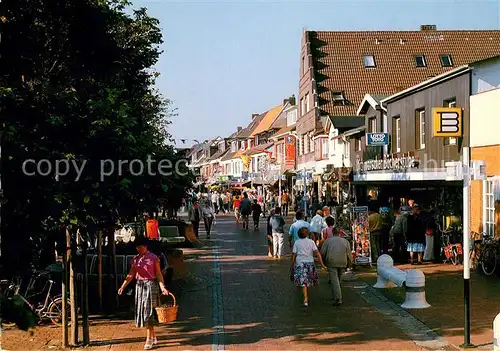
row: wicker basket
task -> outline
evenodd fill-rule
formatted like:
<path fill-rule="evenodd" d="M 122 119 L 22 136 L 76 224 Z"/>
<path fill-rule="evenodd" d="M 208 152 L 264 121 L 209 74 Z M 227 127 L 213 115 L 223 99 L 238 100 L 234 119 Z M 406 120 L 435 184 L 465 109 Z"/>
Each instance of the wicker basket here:
<path fill-rule="evenodd" d="M 178 309 L 178 305 L 176 304 L 176 300 L 175 296 L 171 293 L 168 294 L 173 297 L 173 305 L 171 304 L 165 304 L 155 308 L 158 318 L 159 323 L 163 324 L 170 323 L 176 321 L 177 317 Z"/>

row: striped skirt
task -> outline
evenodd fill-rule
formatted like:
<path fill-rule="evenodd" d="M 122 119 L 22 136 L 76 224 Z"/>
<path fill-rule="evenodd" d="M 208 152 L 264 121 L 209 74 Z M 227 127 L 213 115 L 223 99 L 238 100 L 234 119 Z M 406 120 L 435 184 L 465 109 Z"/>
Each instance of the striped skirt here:
<path fill-rule="evenodd" d="M 160 302 L 159 286 L 156 280 L 139 280 L 136 282 L 135 297 L 135 325 L 140 328 L 155 325 L 156 323 L 156 316 L 155 307 L 159 306 Z"/>

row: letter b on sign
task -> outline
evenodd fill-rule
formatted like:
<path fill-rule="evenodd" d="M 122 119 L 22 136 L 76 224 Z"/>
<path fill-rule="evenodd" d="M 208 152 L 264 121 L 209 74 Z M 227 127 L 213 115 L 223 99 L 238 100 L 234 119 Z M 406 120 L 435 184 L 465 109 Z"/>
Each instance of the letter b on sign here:
<path fill-rule="evenodd" d="M 462 137 L 462 108 L 434 108 L 433 111 L 433 136 L 438 137 Z"/>

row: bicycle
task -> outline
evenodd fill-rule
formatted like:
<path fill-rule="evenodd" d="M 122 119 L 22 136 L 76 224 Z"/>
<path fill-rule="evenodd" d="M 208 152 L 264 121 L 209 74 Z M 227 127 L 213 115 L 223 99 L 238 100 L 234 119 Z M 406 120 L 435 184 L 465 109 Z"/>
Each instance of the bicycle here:
<path fill-rule="evenodd" d="M 53 280 L 47 277 L 48 272 L 39 272 L 37 275 L 33 274 L 27 287 L 25 295 L 28 295 L 33 289 L 40 278 L 48 278 L 42 290 L 26 297 L 20 294 L 21 280 L 17 278 L 17 281 L 11 282 L 4 280 L 0 283 L 4 285 L 8 284 L 4 296 L 10 298 L 18 296 L 38 318 L 39 322 L 48 319 L 57 326 L 62 326 L 62 304 L 63 300 L 61 295 L 52 296 L 53 291 L 55 284 Z M 14 326 L 16 324 L 9 321 L 1 321 L 1 328 L 9 328 Z M 28 300 L 38 295 L 42 295 L 46 291 L 45 295 L 41 302 L 31 302 Z M 71 310 L 71 304 L 68 298 L 66 303 L 68 314 Z"/>
<path fill-rule="evenodd" d="M 483 271 L 485 275 L 490 276 L 495 272 L 498 262 L 498 257 L 497 253 L 500 247 L 500 242 L 495 237 L 489 236 L 484 239 L 484 244 L 481 255 L 481 266 Z"/>
<path fill-rule="evenodd" d="M 452 244 L 451 239 L 453 234 L 453 230 L 443 230 L 438 223 L 438 230 L 440 231 L 441 235 L 442 249 L 444 253 L 445 257 L 444 263 L 449 262 L 454 265 L 458 265 L 461 261 L 461 257 L 463 253 L 462 245 L 460 243 Z"/>
<path fill-rule="evenodd" d="M 470 266 L 469 264 L 470 269 L 476 269 L 482 262 L 482 255 L 483 247 L 486 241 L 488 236 L 484 233 L 480 233 L 472 231 L 470 237 L 470 245 L 469 258 Z"/>

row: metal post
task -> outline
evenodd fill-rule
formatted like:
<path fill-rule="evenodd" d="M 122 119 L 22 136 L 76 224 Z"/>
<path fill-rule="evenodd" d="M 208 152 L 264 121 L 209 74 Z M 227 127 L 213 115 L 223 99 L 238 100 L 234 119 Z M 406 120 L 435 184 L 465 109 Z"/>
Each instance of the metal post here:
<path fill-rule="evenodd" d="M 470 178 L 470 160 L 469 147 L 463 147 L 462 157 L 463 165 L 463 253 L 464 251 L 463 257 L 464 261 L 463 264 L 464 294 L 464 311 L 465 315 L 464 332 L 464 343 L 460 346 L 464 348 L 469 348 L 474 346 L 470 343 L 470 261 L 469 253 L 470 249 L 469 231 L 470 210 L 469 206 L 470 202 L 470 194 L 469 190 Z"/>
<path fill-rule="evenodd" d="M 282 193 L 281 176 L 281 172 L 279 175 L 279 195 L 278 200 L 279 206 L 281 209 L 282 205 Z"/>
<path fill-rule="evenodd" d="M 306 220 L 307 218 L 307 201 L 305 201 L 306 196 L 307 192 L 307 177 L 306 168 L 304 168 L 303 173 L 304 191 L 303 202 L 304 200 L 304 214 Z"/>

